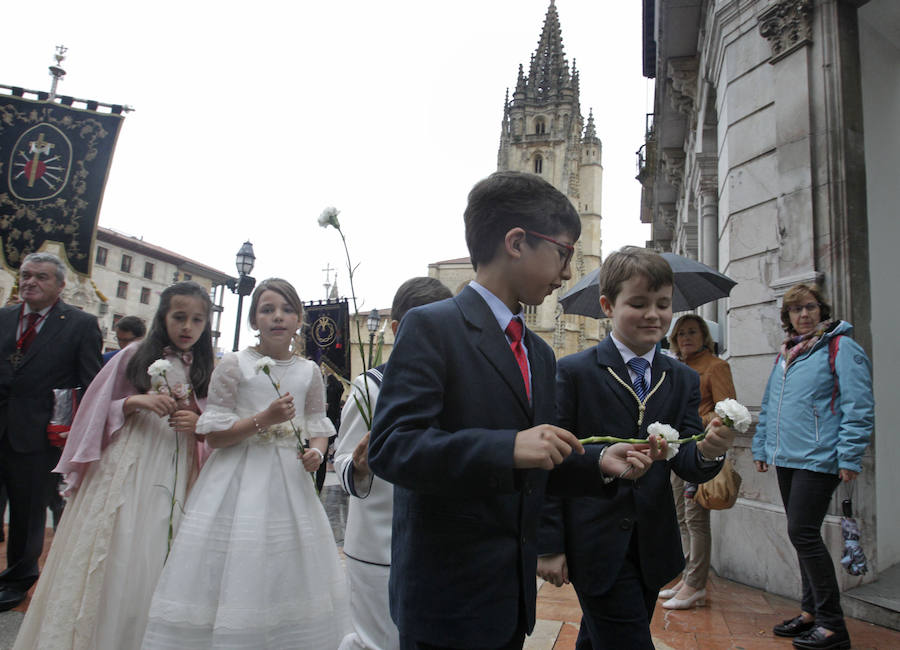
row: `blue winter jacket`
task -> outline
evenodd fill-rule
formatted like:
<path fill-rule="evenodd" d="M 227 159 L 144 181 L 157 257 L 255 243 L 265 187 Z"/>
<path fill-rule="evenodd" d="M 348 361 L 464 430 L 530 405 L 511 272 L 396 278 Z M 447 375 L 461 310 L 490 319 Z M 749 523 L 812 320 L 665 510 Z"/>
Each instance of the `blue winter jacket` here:
<path fill-rule="evenodd" d="M 810 351 L 797 358 L 785 369 L 784 359 L 779 356 L 770 376 L 762 401 L 761 410 L 752 448 L 754 459 L 776 466 L 808 470 L 837 475 L 840 468 L 860 472 L 862 456 L 868 444 L 874 425 L 874 401 L 871 380 L 871 364 L 861 346 L 849 337 L 853 326 L 841 320 L 834 329 L 824 335 Z M 829 363 L 829 340 L 840 335 L 833 375 Z M 836 376 L 840 392 L 832 399 Z"/>

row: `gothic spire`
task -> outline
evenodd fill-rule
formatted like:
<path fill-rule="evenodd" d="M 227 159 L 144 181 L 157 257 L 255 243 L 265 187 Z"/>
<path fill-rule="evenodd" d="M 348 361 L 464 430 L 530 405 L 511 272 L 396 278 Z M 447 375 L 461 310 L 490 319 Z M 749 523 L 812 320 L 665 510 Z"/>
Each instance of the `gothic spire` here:
<path fill-rule="evenodd" d="M 596 138 L 596 130 L 592 111 L 592 107 L 589 111 L 589 116 L 587 122 L 584 133 L 584 141 L 590 141 Z"/>
<path fill-rule="evenodd" d="M 563 47 L 561 29 L 555 1 L 551 0 L 545 19 L 538 45 L 531 62 L 528 81 L 528 96 L 532 99 L 544 100 L 558 95 L 560 90 L 568 86 L 571 80 Z"/>

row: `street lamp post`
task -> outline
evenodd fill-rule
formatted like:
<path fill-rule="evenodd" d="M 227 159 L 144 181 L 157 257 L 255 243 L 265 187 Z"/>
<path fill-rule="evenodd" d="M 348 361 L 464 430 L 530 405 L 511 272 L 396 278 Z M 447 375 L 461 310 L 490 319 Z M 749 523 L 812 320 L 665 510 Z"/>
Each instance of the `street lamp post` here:
<path fill-rule="evenodd" d="M 231 290 L 238 295 L 238 302 L 233 351 L 237 352 L 239 348 L 239 340 L 241 324 L 242 306 L 243 297 L 251 294 L 255 286 L 256 279 L 248 275 L 253 271 L 255 260 L 255 256 L 251 242 L 246 241 L 239 250 L 236 256 L 236 266 L 239 276 L 237 282 L 229 282 L 227 286 Z"/>
<path fill-rule="evenodd" d="M 369 334 L 369 346 L 368 365 L 371 365 L 373 357 L 373 347 L 375 332 L 377 331 L 380 320 L 380 316 L 377 309 L 373 308 L 368 315 L 366 323 Z M 363 370 L 369 370 L 367 368 Z"/>

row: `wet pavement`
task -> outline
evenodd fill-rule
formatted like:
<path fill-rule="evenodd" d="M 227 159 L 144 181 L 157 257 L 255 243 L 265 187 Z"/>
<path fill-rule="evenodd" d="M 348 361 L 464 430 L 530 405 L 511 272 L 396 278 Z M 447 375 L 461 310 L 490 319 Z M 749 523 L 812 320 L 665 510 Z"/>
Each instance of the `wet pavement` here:
<path fill-rule="evenodd" d="M 798 601 L 777 596 L 712 575 L 707 590 L 706 605 L 692 610 L 665 610 L 658 604 L 650 627 L 657 650 L 717 650 L 729 648 L 748 650 L 779 648 L 792 649 L 791 640 L 775 637 L 771 630 L 772 626 L 799 613 Z M 526 639 L 525 650 L 572 650 L 575 646 L 581 614 L 576 595 L 571 586 L 557 588 L 538 579 L 537 620 L 534 633 Z M 900 632 L 848 617 L 847 624 L 855 650 L 895 650 L 900 648 Z M 321 495 L 338 547 L 342 545 L 347 514 L 347 496 L 343 493 L 333 472 L 329 472 Z M 28 604 L 28 600 L 12 611 L 0 613 L 0 650 L 6 650 L 12 647 L 20 623 Z M 52 541 L 52 531 L 48 530 L 42 563 Z M 0 547 L 0 556 L 5 556 L 5 542 Z"/>

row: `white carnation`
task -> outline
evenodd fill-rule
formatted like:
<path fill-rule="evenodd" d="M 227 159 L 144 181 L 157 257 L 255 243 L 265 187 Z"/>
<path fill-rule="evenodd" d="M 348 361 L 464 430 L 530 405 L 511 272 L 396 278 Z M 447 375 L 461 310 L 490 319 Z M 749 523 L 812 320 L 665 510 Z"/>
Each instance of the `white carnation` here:
<path fill-rule="evenodd" d="M 151 364 L 148 368 L 147 372 L 152 377 L 165 376 L 166 373 L 172 369 L 172 364 L 170 361 L 163 359 L 159 359 Z"/>
<path fill-rule="evenodd" d="M 264 373 L 269 374 L 271 367 L 275 365 L 275 362 L 271 358 L 267 356 L 263 356 L 256 362 L 255 367 L 257 374 L 261 371 L 266 372 Z"/>
<path fill-rule="evenodd" d="M 648 426 L 647 430 L 648 434 L 655 435 L 660 439 L 666 440 L 668 444 L 667 451 L 666 460 L 673 458 L 678 452 L 680 445 L 677 441 L 681 438 L 678 431 L 669 425 L 658 422 L 654 422 Z"/>
<path fill-rule="evenodd" d="M 747 431 L 752 421 L 751 415 L 747 408 L 735 400 L 730 398 L 721 401 L 716 404 L 715 409 L 716 414 L 721 418 L 724 424 L 730 428 L 742 433 Z"/>
<path fill-rule="evenodd" d="M 318 223 L 321 227 L 325 228 L 330 225 L 334 226 L 335 228 L 339 228 L 339 222 L 337 217 L 340 212 L 335 207 L 331 206 L 324 209 L 318 218 Z"/>

